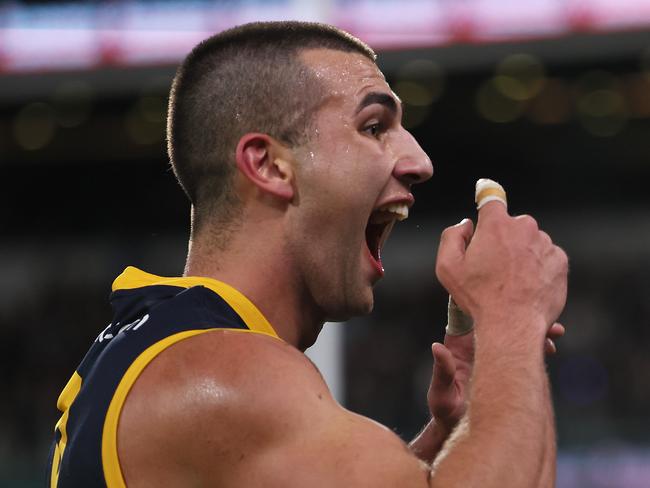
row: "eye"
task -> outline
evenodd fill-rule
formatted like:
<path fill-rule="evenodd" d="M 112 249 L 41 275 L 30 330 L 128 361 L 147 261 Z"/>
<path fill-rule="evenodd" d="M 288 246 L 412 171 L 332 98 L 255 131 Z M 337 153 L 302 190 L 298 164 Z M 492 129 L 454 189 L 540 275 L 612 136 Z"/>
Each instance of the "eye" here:
<path fill-rule="evenodd" d="M 364 127 L 363 130 L 365 132 L 373 137 L 378 137 L 383 131 L 383 124 L 379 122 L 374 122 Z"/>

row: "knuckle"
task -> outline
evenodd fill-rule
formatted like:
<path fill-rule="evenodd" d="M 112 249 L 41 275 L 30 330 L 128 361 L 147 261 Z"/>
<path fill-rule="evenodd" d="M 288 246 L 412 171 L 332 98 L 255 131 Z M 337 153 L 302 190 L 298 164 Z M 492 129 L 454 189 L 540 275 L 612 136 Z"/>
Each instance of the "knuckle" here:
<path fill-rule="evenodd" d="M 565 251 L 558 246 L 554 246 L 557 248 L 558 258 L 563 268 L 564 269 L 568 271 L 569 258 Z"/>
<path fill-rule="evenodd" d="M 458 270 L 451 261 L 444 259 L 438 259 L 436 263 L 435 269 L 435 273 L 438 280 L 444 287 L 449 289 L 451 287 L 453 288 L 457 280 L 454 278 L 458 275 Z"/>
<path fill-rule="evenodd" d="M 449 263 L 443 259 L 438 259 L 436 263 L 435 270 L 436 276 L 442 281 L 451 274 L 450 267 Z"/>
<path fill-rule="evenodd" d="M 535 218 L 527 214 L 526 214 L 519 216 L 515 218 L 524 226 L 528 229 L 535 231 L 539 230 L 538 224 Z"/>
<path fill-rule="evenodd" d="M 446 240 L 450 238 L 454 233 L 458 231 L 458 230 L 457 226 L 453 225 L 455 226 L 450 226 L 446 228 L 442 231 L 441 238 L 441 240 Z"/>

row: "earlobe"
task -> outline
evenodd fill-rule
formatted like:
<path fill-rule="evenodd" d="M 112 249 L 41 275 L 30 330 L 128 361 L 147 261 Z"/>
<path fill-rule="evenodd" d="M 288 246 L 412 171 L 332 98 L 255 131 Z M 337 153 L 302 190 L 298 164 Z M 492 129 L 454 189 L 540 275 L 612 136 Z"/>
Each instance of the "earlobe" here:
<path fill-rule="evenodd" d="M 282 152 L 286 151 L 280 143 L 266 134 L 256 133 L 250 133 L 243 136 L 237 145 L 235 158 L 238 169 L 250 182 L 262 192 L 288 202 L 294 198 L 294 175 L 293 168 L 290 162 L 280 156 Z"/>

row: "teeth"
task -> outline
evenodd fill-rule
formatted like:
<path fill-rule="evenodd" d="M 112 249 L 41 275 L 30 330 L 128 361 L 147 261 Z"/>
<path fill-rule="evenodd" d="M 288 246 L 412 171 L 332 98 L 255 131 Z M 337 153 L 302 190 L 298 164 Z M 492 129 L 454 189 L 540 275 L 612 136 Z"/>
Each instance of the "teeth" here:
<path fill-rule="evenodd" d="M 390 218 L 395 218 L 400 221 L 404 220 L 408 218 L 409 212 L 408 205 L 401 203 L 389 203 L 391 204 L 384 205 L 377 209 L 378 212 L 383 212 L 395 214 Z"/>

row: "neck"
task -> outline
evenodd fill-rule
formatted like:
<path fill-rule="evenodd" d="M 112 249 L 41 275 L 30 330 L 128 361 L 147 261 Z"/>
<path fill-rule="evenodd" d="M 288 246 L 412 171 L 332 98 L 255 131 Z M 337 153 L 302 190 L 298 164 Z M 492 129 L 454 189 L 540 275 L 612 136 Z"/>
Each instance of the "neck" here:
<path fill-rule="evenodd" d="M 323 325 L 324 317 L 310 298 L 305 296 L 305 288 L 296 278 L 297 274 L 284 244 L 283 234 L 277 227 L 282 223 L 275 219 L 267 219 L 261 218 L 252 223 L 245 223 L 230 235 L 226 245 L 217 247 L 211 244 L 210 230 L 206 228 L 191 238 L 184 275 L 210 277 L 231 285 L 245 295 L 265 316 L 281 339 L 303 351 L 313 344 Z"/>

